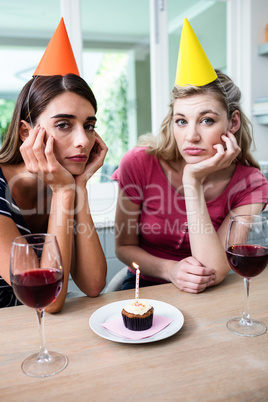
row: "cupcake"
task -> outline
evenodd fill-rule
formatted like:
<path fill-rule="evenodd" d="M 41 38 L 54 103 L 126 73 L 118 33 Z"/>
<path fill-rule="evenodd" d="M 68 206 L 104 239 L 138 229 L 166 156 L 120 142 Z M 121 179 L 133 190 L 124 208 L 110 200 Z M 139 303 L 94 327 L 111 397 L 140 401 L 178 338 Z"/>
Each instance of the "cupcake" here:
<path fill-rule="evenodd" d="M 128 304 L 123 308 L 122 312 L 122 316 L 125 327 L 131 330 L 136 331 L 142 331 L 151 328 L 153 322 L 153 318 L 154 308 L 146 302 L 142 301 L 138 301 L 138 305 L 134 300 L 133 302 Z"/>

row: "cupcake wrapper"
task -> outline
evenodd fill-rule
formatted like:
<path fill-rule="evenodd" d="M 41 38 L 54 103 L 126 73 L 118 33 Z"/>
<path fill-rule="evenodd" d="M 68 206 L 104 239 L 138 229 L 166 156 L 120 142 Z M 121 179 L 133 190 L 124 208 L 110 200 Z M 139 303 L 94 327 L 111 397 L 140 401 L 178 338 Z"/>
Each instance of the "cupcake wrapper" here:
<path fill-rule="evenodd" d="M 122 314 L 123 320 L 125 327 L 131 330 L 136 331 L 142 331 L 151 328 L 153 321 L 153 314 L 145 318 L 130 318 Z"/>

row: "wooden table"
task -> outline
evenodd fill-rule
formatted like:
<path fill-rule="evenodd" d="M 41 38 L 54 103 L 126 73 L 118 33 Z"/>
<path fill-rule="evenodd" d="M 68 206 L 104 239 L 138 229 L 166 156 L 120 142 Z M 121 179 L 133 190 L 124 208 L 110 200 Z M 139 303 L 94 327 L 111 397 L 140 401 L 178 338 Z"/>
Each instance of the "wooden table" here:
<path fill-rule="evenodd" d="M 243 279 L 235 274 L 230 274 L 222 284 L 203 293 L 195 295 L 181 292 L 171 284 L 161 285 L 140 289 L 140 297 L 164 301 L 178 308 L 184 314 L 185 322 L 181 330 L 171 337 L 157 342 L 142 344 L 126 344 L 113 342 L 99 337 L 89 328 L 89 318 L 94 311 L 104 305 L 120 300 L 134 298 L 134 291 L 116 292 L 102 295 L 94 299 L 84 297 L 67 300 L 63 313 L 55 315 L 46 314 L 45 323 L 47 345 L 49 349 L 64 353 L 69 357 L 69 363 L 66 369 L 54 376 L 41 379 L 29 377 L 22 373 L 20 365 L 24 359 L 39 349 L 37 322 L 34 310 L 24 306 L 0 309 L 0 338 L 1 346 L 0 369 L 0 401 L 7 401 L 178 401 L 268 401 L 268 333 L 254 338 L 245 338 L 232 334 L 226 327 L 227 320 L 243 312 Z M 263 321 L 268 327 L 268 269 L 252 281 L 250 300 L 250 308 L 252 316 Z"/>

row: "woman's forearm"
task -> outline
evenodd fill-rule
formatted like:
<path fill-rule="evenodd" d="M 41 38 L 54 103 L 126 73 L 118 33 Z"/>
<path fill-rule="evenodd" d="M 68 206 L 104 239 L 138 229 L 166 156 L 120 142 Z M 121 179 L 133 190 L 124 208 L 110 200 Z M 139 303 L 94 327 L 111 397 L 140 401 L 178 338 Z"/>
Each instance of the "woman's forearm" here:
<path fill-rule="evenodd" d="M 73 268 L 71 273 L 74 280 L 77 285 L 83 292 L 89 296 L 94 297 L 98 295 L 102 291 L 105 286 L 106 282 L 107 264 L 103 250 L 91 216 L 88 200 L 88 196 L 87 189 L 78 187 L 76 193 L 76 200 L 75 223 L 74 231 L 75 247 L 75 265 Z"/>
<path fill-rule="evenodd" d="M 192 182 L 184 186 L 187 217 L 188 225 L 188 229 L 192 256 L 196 258 L 203 266 L 215 269 L 216 276 L 215 283 L 216 284 L 222 281 L 230 269 L 226 257 L 225 251 L 215 230 L 210 217 L 208 211 L 205 199 L 203 187 L 201 183 L 193 180 Z"/>
<path fill-rule="evenodd" d="M 68 288 L 68 283 L 71 263 L 72 253 L 73 225 L 73 216 L 75 197 L 75 193 L 73 189 L 62 189 L 53 194 L 47 232 L 56 235 L 61 253 L 62 260 L 62 264 L 64 271 L 64 280 L 62 289 L 56 301 L 46 308 L 46 311 L 51 312 L 58 312 L 63 308 Z"/>

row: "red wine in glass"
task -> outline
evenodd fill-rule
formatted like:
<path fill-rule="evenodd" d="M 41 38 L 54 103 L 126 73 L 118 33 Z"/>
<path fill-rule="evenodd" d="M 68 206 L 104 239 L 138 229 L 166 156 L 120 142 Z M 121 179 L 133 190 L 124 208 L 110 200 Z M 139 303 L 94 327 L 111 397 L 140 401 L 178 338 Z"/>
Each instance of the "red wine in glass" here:
<path fill-rule="evenodd" d="M 242 317 L 235 317 L 227 322 L 227 326 L 230 331 L 238 335 L 251 337 L 261 335 L 265 333 L 267 329 L 264 324 L 250 317 L 249 310 L 249 293 L 251 278 L 255 277 L 263 271 L 267 265 L 268 261 L 268 220 L 264 216 L 258 215 L 237 215 L 230 218 L 227 236 L 226 247 L 226 254 L 229 265 L 235 272 L 244 278 L 245 304 L 245 309 Z"/>
<path fill-rule="evenodd" d="M 45 377 L 56 374 L 64 369 L 68 363 L 67 357 L 62 354 L 52 351 L 48 351 L 45 344 L 44 327 L 44 309 L 56 300 L 62 288 L 64 273 L 62 265 L 61 255 L 57 240 L 53 234 L 32 234 L 18 237 L 12 241 L 10 260 L 10 274 L 11 282 L 14 292 L 19 300 L 24 304 L 36 310 L 38 319 L 40 338 L 40 351 L 29 357 L 22 363 L 22 369 L 25 374 L 34 377 Z"/>
<path fill-rule="evenodd" d="M 229 247 L 226 252 L 228 261 L 233 270 L 238 274 L 249 279 L 258 275 L 264 270 L 268 263 L 268 248 L 260 246 L 245 244 L 247 245 L 238 245 Z"/>
<path fill-rule="evenodd" d="M 12 279 L 12 283 L 13 289 L 19 300 L 24 304 L 30 307 L 38 309 L 44 308 L 56 300 L 60 292 L 62 287 L 63 277 L 63 271 L 56 269 L 45 269 L 44 268 L 37 270 L 33 270 L 14 275 Z"/>

